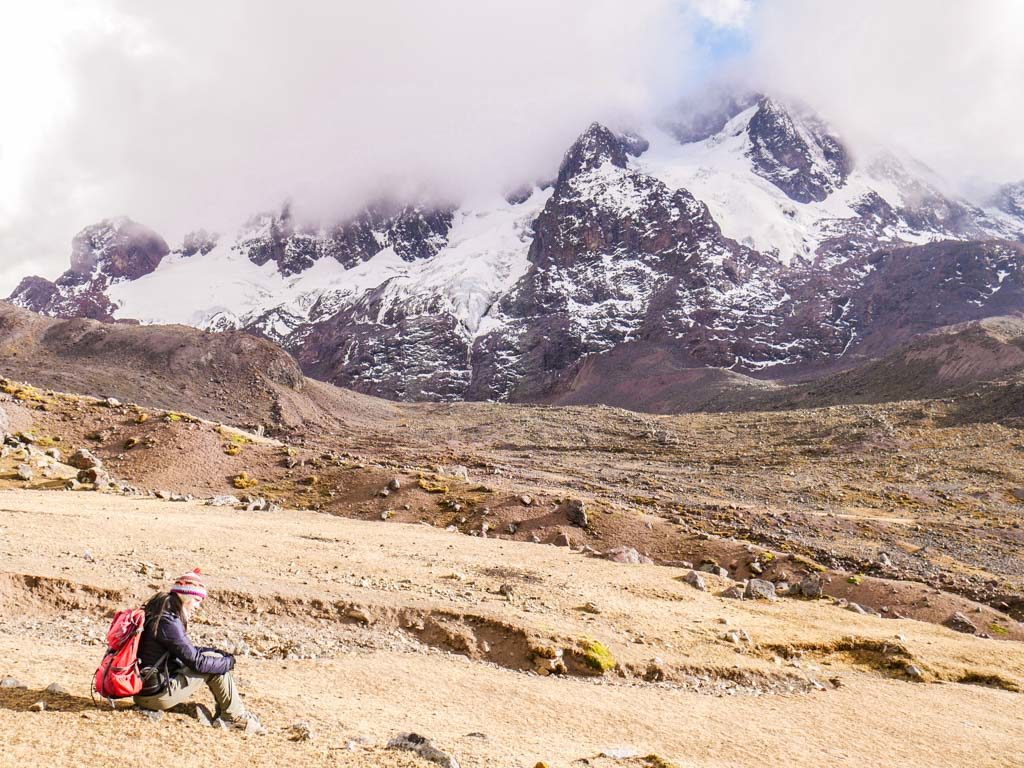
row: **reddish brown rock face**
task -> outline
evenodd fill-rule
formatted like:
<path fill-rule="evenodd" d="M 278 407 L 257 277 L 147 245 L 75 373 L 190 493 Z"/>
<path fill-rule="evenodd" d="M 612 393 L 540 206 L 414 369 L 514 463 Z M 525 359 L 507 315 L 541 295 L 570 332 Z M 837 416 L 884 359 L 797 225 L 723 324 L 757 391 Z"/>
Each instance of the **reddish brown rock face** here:
<path fill-rule="evenodd" d="M 15 304 L 51 316 L 67 318 L 81 317 L 112 322 L 115 308 L 104 291 L 113 283 L 125 280 L 134 280 L 153 272 L 170 250 L 163 238 L 152 230 L 127 218 L 107 219 L 82 230 L 72 239 L 71 268 L 54 282 L 35 276 L 23 279 L 10 298 Z"/>

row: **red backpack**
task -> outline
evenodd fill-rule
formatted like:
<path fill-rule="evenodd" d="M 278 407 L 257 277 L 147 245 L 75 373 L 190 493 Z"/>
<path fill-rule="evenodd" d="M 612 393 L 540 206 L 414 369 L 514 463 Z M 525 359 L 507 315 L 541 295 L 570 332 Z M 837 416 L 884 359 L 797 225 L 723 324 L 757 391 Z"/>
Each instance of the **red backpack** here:
<path fill-rule="evenodd" d="M 107 634 L 108 649 L 94 677 L 93 689 L 96 694 L 111 701 L 130 697 L 139 693 L 143 685 L 138 657 L 138 650 L 145 619 L 145 611 L 140 608 L 122 610 L 116 613 Z"/>

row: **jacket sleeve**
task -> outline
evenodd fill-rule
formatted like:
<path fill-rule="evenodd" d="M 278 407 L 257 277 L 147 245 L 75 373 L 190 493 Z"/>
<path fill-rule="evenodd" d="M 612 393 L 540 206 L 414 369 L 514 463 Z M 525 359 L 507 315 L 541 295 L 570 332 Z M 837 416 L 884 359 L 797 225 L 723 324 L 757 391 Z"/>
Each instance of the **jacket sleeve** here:
<path fill-rule="evenodd" d="M 202 674 L 212 674 L 217 675 L 226 674 L 233 666 L 233 657 L 226 655 L 221 656 L 207 655 L 192 644 L 177 617 L 168 615 L 160 624 L 158 635 L 158 640 L 172 656 L 178 659 L 185 665 Z"/>

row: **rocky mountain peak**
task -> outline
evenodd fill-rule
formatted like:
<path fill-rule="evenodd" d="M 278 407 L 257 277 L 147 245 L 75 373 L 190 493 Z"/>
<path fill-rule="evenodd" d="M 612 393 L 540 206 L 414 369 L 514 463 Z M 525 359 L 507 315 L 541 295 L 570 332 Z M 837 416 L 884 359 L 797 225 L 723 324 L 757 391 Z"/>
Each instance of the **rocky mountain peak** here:
<path fill-rule="evenodd" d="M 628 156 L 637 157 L 647 150 L 648 144 L 644 139 L 634 134 L 617 134 L 595 121 L 574 143 L 565 155 L 559 171 L 558 182 L 562 183 L 576 176 L 596 169 L 607 163 L 622 169 L 626 169 Z"/>
<path fill-rule="evenodd" d="M 757 108 L 748 125 L 748 133 L 751 145 L 748 156 L 754 165 L 754 171 L 774 184 L 793 200 L 801 203 L 820 202 L 845 183 L 852 169 L 852 159 L 848 151 L 825 123 L 817 117 L 786 106 L 764 95 L 757 103 Z"/>
<path fill-rule="evenodd" d="M 170 250 L 165 240 L 154 231 L 126 217 L 119 217 L 105 220 L 84 228 L 73 238 L 70 262 L 71 272 L 84 277 L 93 275 L 98 270 L 111 280 L 129 279 L 133 280 L 154 271 Z"/>
<path fill-rule="evenodd" d="M 339 223 L 328 225 L 302 224 L 295 221 L 289 204 L 285 204 L 280 212 L 259 214 L 249 221 L 233 247 L 245 253 L 252 262 L 261 266 L 273 260 L 283 275 L 300 274 L 322 258 L 333 258 L 348 269 L 368 260 L 389 246 L 401 258 L 409 262 L 434 256 L 447 242 L 447 236 L 452 224 L 452 210 L 444 207 L 436 208 L 409 204 L 401 205 L 385 202 L 377 202 L 369 205 L 358 214 Z"/>

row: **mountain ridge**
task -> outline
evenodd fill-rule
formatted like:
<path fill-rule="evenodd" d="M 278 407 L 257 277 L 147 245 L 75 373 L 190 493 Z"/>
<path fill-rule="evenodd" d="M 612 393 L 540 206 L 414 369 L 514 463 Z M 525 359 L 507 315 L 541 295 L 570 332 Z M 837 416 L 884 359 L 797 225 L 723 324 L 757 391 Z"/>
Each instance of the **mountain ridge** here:
<path fill-rule="evenodd" d="M 947 196 L 891 153 L 855 162 L 839 136 L 818 116 L 766 96 L 733 100 L 719 114 L 695 119 L 688 138 L 656 128 L 642 133 L 617 133 L 595 122 L 568 148 L 554 182 L 474 208 L 377 202 L 338 225 L 299 224 L 289 206 L 251 218 L 233 241 L 197 230 L 176 251 L 152 246 L 159 235 L 126 219 L 102 221 L 76 238 L 72 270 L 55 282 L 27 277 L 10 298 L 15 304 L 54 316 L 183 323 L 213 330 L 241 329 L 279 343 L 296 357 L 306 374 L 365 393 L 402 400 L 544 400 L 567 372 L 589 357 L 635 341 L 673 349 L 670 357 L 762 378 L 792 378 L 882 353 L 919 332 L 1024 308 L 1021 246 L 1005 238 L 1024 240 L 1024 216 L 1017 216 L 1012 184 L 986 210 Z M 93 266 L 85 280 L 80 266 L 91 258 Z M 136 255 L 135 271 L 123 268 Z"/>

